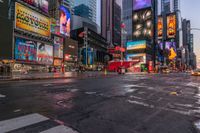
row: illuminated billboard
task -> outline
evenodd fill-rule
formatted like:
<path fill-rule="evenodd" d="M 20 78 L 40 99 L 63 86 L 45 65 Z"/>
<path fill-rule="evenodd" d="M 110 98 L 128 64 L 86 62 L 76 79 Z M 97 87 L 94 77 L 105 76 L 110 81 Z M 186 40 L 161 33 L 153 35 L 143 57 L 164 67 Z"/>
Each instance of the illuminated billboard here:
<path fill-rule="evenodd" d="M 71 21 L 71 16 L 70 12 L 66 7 L 62 6 L 60 6 L 60 33 L 66 36 L 70 36 L 70 26 L 71 24 L 70 25 Z"/>
<path fill-rule="evenodd" d="M 146 8 L 151 7 L 152 3 L 151 0 L 133 0 L 133 10 L 138 10 Z"/>
<path fill-rule="evenodd" d="M 36 58 L 37 46 L 36 42 L 21 38 L 16 37 L 15 40 L 15 59 L 17 60 L 29 62 L 36 62 Z"/>
<path fill-rule="evenodd" d="M 54 57 L 59 58 L 63 58 L 63 38 L 54 36 Z"/>
<path fill-rule="evenodd" d="M 38 41 L 37 46 L 37 59 L 38 63 L 43 64 L 45 64 L 49 65 L 53 64 L 53 46 L 44 44 L 45 43 L 39 43 Z"/>
<path fill-rule="evenodd" d="M 177 54 L 177 50 L 176 43 L 172 41 L 173 42 L 166 42 L 165 44 L 165 48 L 169 54 L 168 57 L 171 61 L 172 60 L 176 58 Z"/>
<path fill-rule="evenodd" d="M 127 50 L 135 50 L 142 49 L 146 49 L 147 45 L 146 47 L 146 41 L 134 41 L 132 42 L 127 42 Z"/>
<path fill-rule="evenodd" d="M 139 61 L 141 63 L 146 63 L 147 58 L 146 60 L 146 54 L 144 53 L 140 53 L 138 54 L 127 54 L 126 57 L 127 61 Z"/>
<path fill-rule="evenodd" d="M 133 13 L 133 40 L 151 40 L 153 35 L 153 20 L 152 22 L 153 17 L 153 13 L 151 9 L 151 8 L 147 9 L 146 9 L 138 11 Z"/>
<path fill-rule="evenodd" d="M 50 36 L 50 20 L 49 18 L 34 11 L 18 3 L 16 3 L 15 8 L 15 28 L 17 28 L 25 30 L 32 32 L 48 37 Z"/>
<path fill-rule="evenodd" d="M 176 36 L 176 15 L 175 14 L 171 14 L 167 16 L 167 37 L 170 38 L 175 38 Z"/>
<path fill-rule="evenodd" d="M 157 25 L 158 35 L 158 39 L 162 39 L 163 35 L 163 18 L 164 17 L 160 16 L 159 15 Z"/>
<path fill-rule="evenodd" d="M 48 0 L 21 0 L 28 4 L 36 8 L 37 8 L 42 11 L 46 13 L 48 13 L 48 8 L 49 4 Z"/>

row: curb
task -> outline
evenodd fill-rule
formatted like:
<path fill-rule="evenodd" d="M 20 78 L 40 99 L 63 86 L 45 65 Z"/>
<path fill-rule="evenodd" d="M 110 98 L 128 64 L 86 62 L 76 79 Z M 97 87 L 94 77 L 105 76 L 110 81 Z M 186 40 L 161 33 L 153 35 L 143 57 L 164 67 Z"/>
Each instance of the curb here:
<path fill-rule="evenodd" d="M 22 78 L 8 79 L 0 79 L 0 82 L 7 81 L 13 81 L 28 80 L 40 80 L 55 79 L 73 79 L 78 78 L 76 79 L 90 78 L 106 77 L 112 77 L 116 75 L 106 75 L 100 74 L 102 75 L 89 75 L 78 77 L 79 76 L 69 77 L 46 77 L 38 78 L 40 77 L 34 78 Z"/>

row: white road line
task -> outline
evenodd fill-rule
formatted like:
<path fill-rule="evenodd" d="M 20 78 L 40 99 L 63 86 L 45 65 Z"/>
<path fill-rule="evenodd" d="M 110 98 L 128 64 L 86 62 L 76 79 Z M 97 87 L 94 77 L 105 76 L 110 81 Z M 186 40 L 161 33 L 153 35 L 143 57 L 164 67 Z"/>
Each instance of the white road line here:
<path fill-rule="evenodd" d="M 3 133 L 15 130 L 21 128 L 28 126 L 44 121 L 48 120 L 50 118 L 48 118 L 36 113 L 32 114 L 31 114 L 15 118 L 2 121 L 0 121 L 0 133 Z"/>
<path fill-rule="evenodd" d="M 54 127 L 50 129 L 40 132 L 41 133 L 77 133 L 79 132 L 75 131 L 72 129 L 68 127 L 61 125 L 60 126 Z"/>

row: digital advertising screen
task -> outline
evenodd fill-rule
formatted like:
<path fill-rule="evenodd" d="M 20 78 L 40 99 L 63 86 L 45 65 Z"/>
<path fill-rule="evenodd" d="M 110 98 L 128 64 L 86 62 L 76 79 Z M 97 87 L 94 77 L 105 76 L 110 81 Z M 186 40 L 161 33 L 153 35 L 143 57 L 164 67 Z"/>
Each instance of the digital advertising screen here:
<path fill-rule="evenodd" d="M 152 6 L 152 1 L 150 0 L 133 0 L 133 10 L 138 10 L 150 7 Z"/>
<path fill-rule="evenodd" d="M 173 48 L 175 52 L 177 51 L 176 44 L 177 43 L 173 42 L 167 41 L 169 42 L 165 42 L 165 49 L 169 51 L 170 51 L 171 48 Z"/>
<path fill-rule="evenodd" d="M 36 62 L 37 56 L 37 46 L 36 42 L 21 38 L 16 37 L 15 40 L 15 59 L 17 60 L 29 62 Z"/>
<path fill-rule="evenodd" d="M 167 37 L 170 38 L 175 38 L 176 36 L 176 15 L 175 14 L 171 14 L 167 16 Z"/>
<path fill-rule="evenodd" d="M 70 12 L 66 7 L 62 6 L 60 6 L 60 33 L 66 36 L 70 36 L 70 30 L 71 20 L 71 16 Z"/>
<path fill-rule="evenodd" d="M 37 59 L 38 63 L 42 64 L 46 64 L 49 65 L 53 64 L 53 46 L 42 43 L 39 43 L 38 41 L 37 46 Z"/>
<path fill-rule="evenodd" d="M 162 39 L 163 35 L 163 18 L 164 17 L 160 16 L 159 15 L 157 25 L 158 35 L 158 39 Z"/>
<path fill-rule="evenodd" d="M 138 11 L 133 13 L 133 40 L 151 40 L 153 36 L 153 23 L 152 18 L 153 20 L 153 14 L 151 8 L 147 9 L 146 9 Z"/>
<path fill-rule="evenodd" d="M 16 2 L 15 5 L 15 27 L 18 28 L 32 32 L 48 37 L 50 36 L 50 20 L 49 18 L 34 11 Z"/>
<path fill-rule="evenodd" d="M 48 13 L 48 8 L 49 4 L 48 0 L 21 0 L 28 4 L 39 9 L 40 10 L 46 13 Z"/>
<path fill-rule="evenodd" d="M 145 53 L 142 53 L 138 54 L 127 54 L 126 56 L 126 60 L 129 61 L 140 61 L 142 63 L 146 63 L 146 54 Z"/>
<path fill-rule="evenodd" d="M 133 50 L 142 49 L 146 49 L 147 45 L 146 47 L 146 41 L 134 41 L 132 42 L 127 42 L 127 50 Z"/>
<path fill-rule="evenodd" d="M 54 36 L 54 57 L 59 58 L 63 58 L 63 38 Z"/>

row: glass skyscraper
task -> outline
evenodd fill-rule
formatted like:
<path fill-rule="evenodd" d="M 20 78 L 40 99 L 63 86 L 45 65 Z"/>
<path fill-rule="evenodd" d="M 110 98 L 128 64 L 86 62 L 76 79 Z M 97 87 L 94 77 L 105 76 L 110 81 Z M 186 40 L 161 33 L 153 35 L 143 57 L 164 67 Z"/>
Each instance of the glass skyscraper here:
<path fill-rule="evenodd" d="M 89 19 L 94 22 L 96 23 L 97 4 L 97 0 L 75 0 L 74 3 L 74 14 L 85 18 Z"/>

